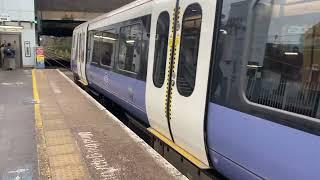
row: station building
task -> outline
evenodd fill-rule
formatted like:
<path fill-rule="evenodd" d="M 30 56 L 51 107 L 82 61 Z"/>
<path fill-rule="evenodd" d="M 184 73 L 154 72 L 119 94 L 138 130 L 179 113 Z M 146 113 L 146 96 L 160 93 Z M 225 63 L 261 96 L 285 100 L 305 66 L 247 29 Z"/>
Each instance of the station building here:
<path fill-rule="evenodd" d="M 16 51 L 16 68 L 33 67 L 35 64 L 35 56 L 36 38 L 36 34 L 35 7 L 34 0 L 0 0 L 0 43 L 11 43 Z"/>

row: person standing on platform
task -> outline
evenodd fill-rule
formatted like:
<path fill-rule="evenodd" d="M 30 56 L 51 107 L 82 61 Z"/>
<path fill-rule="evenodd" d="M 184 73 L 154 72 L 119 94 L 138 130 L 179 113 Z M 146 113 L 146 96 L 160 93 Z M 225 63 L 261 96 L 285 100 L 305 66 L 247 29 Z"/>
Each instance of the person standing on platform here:
<path fill-rule="evenodd" d="M 5 69 L 4 58 L 4 52 L 5 44 L 1 44 L 0 47 L 0 65 L 2 69 Z"/>
<path fill-rule="evenodd" d="M 15 51 L 13 47 L 12 47 L 10 42 L 9 44 L 8 42 L 7 47 L 4 48 L 5 62 L 6 62 L 8 66 L 8 70 L 14 70 L 15 68 Z"/>

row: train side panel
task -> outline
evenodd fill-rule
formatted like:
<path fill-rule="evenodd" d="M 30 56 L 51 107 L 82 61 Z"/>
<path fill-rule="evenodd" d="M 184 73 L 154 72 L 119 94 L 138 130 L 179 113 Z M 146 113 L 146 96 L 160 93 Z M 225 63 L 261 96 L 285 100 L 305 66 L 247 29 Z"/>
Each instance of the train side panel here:
<path fill-rule="evenodd" d="M 93 65 L 87 64 L 87 70 L 89 82 L 89 85 L 104 95 L 118 104 L 140 120 L 141 120 L 146 124 L 148 124 L 145 107 L 145 95 L 144 97 L 145 91 L 145 86 L 146 88 L 145 82 L 132 78 L 127 77 L 123 75 L 97 67 Z"/>
<path fill-rule="evenodd" d="M 212 103 L 209 104 L 208 126 L 208 141 L 210 154 L 215 167 L 223 172 L 232 179 L 254 179 L 258 178 L 269 179 L 320 179 L 320 175 L 318 166 L 320 159 L 318 152 L 320 148 L 320 140 L 318 136 L 275 123 L 250 115 L 240 112 Z M 234 168 L 228 168 L 231 163 Z"/>

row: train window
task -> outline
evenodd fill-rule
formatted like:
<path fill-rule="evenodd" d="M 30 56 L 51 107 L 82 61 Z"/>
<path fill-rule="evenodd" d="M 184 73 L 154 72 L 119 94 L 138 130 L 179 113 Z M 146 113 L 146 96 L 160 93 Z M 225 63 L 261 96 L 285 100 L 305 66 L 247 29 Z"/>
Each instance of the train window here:
<path fill-rule="evenodd" d="M 97 64 L 99 63 L 100 59 L 100 41 L 101 33 L 95 32 L 97 33 L 93 33 L 92 42 L 92 47 L 91 49 L 92 53 L 92 57 L 91 62 Z"/>
<path fill-rule="evenodd" d="M 319 116 L 318 111 L 320 96 L 320 89 L 319 85 L 320 79 L 320 42 L 320 25 L 319 21 L 320 17 L 320 12 L 315 13 L 312 9 L 304 8 L 314 6 L 312 1 L 308 6 L 305 2 L 294 5 L 299 9 L 285 13 L 273 14 L 271 7 L 287 7 L 283 1 L 277 0 L 275 1 L 265 2 L 261 1 L 257 4 L 254 10 L 255 17 L 252 21 L 253 28 L 250 46 L 251 52 L 248 54 L 249 60 L 247 64 L 247 82 L 246 95 L 249 100 L 257 103 L 313 117 Z"/>
<path fill-rule="evenodd" d="M 83 36 L 81 32 L 79 35 L 79 61 L 83 62 Z"/>
<path fill-rule="evenodd" d="M 106 66 L 111 66 L 111 64 L 114 58 L 115 48 L 116 43 L 117 39 L 117 37 L 114 31 L 112 30 L 110 30 L 107 32 L 102 33 L 101 40 L 100 48 L 101 56 L 101 65 Z"/>
<path fill-rule="evenodd" d="M 156 33 L 155 46 L 154 62 L 153 73 L 153 81 L 155 86 L 159 88 L 163 86 L 165 78 L 165 72 L 167 55 L 168 43 L 169 30 L 170 20 L 169 13 L 165 11 L 160 14 L 157 23 Z"/>
<path fill-rule="evenodd" d="M 78 41 L 78 37 L 79 36 L 75 35 L 75 39 L 74 43 L 75 41 L 74 48 L 74 57 L 73 57 L 76 62 L 78 59 L 78 48 L 79 44 Z"/>
<path fill-rule="evenodd" d="M 93 45 L 92 41 L 93 37 L 92 33 L 93 35 L 93 33 L 94 32 L 90 31 L 89 30 L 88 35 L 87 49 L 86 52 L 87 53 L 86 60 L 87 62 L 91 62 L 92 52 L 91 50 Z"/>
<path fill-rule="evenodd" d="M 142 29 L 140 24 L 135 24 L 130 26 L 122 27 L 120 28 L 119 47 L 118 68 L 122 70 L 134 73 L 138 73 L 140 69 L 140 67 L 141 57 L 140 59 L 141 53 Z"/>
<path fill-rule="evenodd" d="M 182 95 L 187 97 L 191 95 L 194 89 L 195 84 L 197 67 L 198 55 L 200 35 L 201 28 L 202 14 L 202 10 L 199 4 L 195 3 L 187 7 L 184 13 L 182 23 L 181 38 L 180 47 L 179 60 L 177 78 L 177 84 L 178 92 Z"/>
<path fill-rule="evenodd" d="M 85 54 L 85 33 L 82 33 L 82 43 L 81 41 L 82 45 L 81 54 L 82 55 L 81 60 L 83 62 L 84 62 Z"/>
<path fill-rule="evenodd" d="M 247 99 L 255 104 L 266 106 L 315 118 L 320 118 L 320 21 L 320 12 L 308 7 L 316 7 L 320 6 L 320 1 L 298 1 L 293 4 L 282 0 L 261 0 L 255 1 L 249 0 L 245 1 L 241 0 L 225 0 L 223 6 L 220 21 L 220 30 L 216 52 L 212 92 L 213 101 L 217 103 L 232 106 L 236 105 L 236 97 L 239 97 L 239 87 L 242 85 L 244 93 Z"/>
<path fill-rule="evenodd" d="M 81 36 L 82 35 L 78 34 L 77 45 L 78 43 L 77 52 L 77 61 L 80 61 L 81 56 L 80 52 L 81 54 Z"/>
<path fill-rule="evenodd" d="M 75 40 L 76 39 L 76 35 L 74 34 L 72 39 L 72 50 L 74 54 L 75 46 L 76 45 L 75 42 L 77 42 Z M 74 57 L 72 57 L 73 59 Z M 73 55 L 74 56 L 74 55 Z"/>

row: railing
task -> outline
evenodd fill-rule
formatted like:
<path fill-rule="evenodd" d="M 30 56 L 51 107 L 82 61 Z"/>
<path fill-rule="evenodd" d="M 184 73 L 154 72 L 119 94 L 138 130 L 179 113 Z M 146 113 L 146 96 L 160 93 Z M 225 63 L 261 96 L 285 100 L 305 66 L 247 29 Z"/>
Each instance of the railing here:
<path fill-rule="evenodd" d="M 195 82 L 195 77 L 196 75 L 191 71 L 194 71 L 184 64 L 179 64 L 182 66 L 179 68 L 179 72 L 180 70 L 182 74 L 182 77 L 177 76 L 177 84 L 179 85 L 179 89 L 187 94 L 189 94 L 193 91 Z"/>
<path fill-rule="evenodd" d="M 302 82 L 286 81 L 284 80 L 279 83 L 275 83 L 274 81 L 266 81 L 259 79 L 252 78 L 248 80 L 246 95 L 249 100 L 256 103 L 276 108 L 312 117 L 316 117 L 318 112 L 319 101 L 320 95 L 320 84 L 315 82 L 310 83 L 306 82 Z"/>

